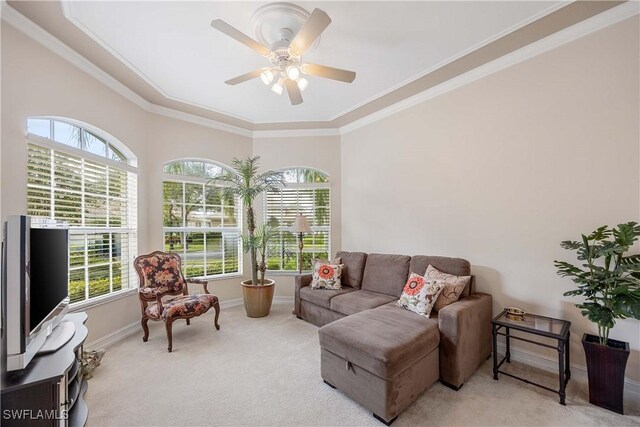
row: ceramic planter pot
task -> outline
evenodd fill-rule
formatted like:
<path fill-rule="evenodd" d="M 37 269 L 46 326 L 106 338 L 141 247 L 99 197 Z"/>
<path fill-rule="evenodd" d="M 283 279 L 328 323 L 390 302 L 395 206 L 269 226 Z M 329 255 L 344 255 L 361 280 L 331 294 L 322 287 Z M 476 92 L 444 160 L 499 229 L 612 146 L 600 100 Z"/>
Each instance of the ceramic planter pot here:
<path fill-rule="evenodd" d="M 607 346 L 600 345 L 598 335 L 584 334 L 582 340 L 586 358 L 589 388 L 589 402 L 593 404 L 623 415 L 623 399 L 625 370 L 630 351 L 629 343 L 610 339 Z"/>
<path fill-rule="evenodd" d="M 244 305 L 247 316 L 253 318 L 258 318 L 267 316 L 269 314 L 272 303 L 275 287 L 275 281 L 266 278 L 263 285 L 253 285 L 252 280 L 248 280 L 241 282 L 243 293 Z"/>

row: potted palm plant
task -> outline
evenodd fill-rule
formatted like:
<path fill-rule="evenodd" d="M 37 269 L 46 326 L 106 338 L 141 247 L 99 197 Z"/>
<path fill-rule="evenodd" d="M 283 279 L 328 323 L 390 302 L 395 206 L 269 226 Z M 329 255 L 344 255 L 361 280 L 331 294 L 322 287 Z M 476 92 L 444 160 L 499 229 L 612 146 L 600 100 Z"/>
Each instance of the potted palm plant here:
<path fill-rule="evenodd" d="M 256 228 L 255 214 L 253 204 L 256 197 L 263 192 L 276 190 L 280 186 L 285 184 L 281 172 L 271 171 L 259 173 L 259 155 L 244 160 L 234 159 L 232 163 L 233 172 L 227 171 L 211 180 L 223 197 L 233 197 L 237 196 L 242 200 L 246 215 L 247 232 L 243 237 L 243 245 L 245 252 L 249 252 L 250 262 L 251 279 L 241 282 L 245 309 L 248 317 L 263 317 L 269 314 L 274 293 L 275 281 L 264 278 L 266 269 L 265 259 L 269 241 L 275 232 L 275 224 L 269 223 Z M 260 265 L 258 261 L 258 254 L 261 258 Z M 258 274 L 259 270 L 261 272 L 260 279 Z"/>
<path fill-rule="evenodd" d="M 582 342 L 586 357 L 589 385 L 589 401 L 593 404 L 622 414 L 625 370 L 630 351 L 629 343 L 609 338 L 609 332 L 614 326 L 617 319 L 633 318 L 640 319 L 640 254 L 626 255 L 640 236 L 640 226 L 635 222 L 630 222 L 611 228 L 604 225 L 588 235 L 582 235 L 581 241 L 562 241 L 561 248 L 576 251 L 578 260 L 584 262 L 579 266 L 561 261 L 555 261 L 558 275 L 571 278 L 578 288 L 564 293 L 565 296 L 581 296 L 586 300 L 576 305 L 585 317 L 598 325 L 598 336 L 584 333 Z"/>

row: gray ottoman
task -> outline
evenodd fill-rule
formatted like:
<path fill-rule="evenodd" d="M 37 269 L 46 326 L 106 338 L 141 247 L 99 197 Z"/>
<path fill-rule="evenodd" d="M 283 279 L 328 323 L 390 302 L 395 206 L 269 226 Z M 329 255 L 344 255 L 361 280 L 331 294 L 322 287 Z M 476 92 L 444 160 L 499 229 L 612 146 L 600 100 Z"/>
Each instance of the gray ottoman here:
<path fill-rule="evenodd" d="M 399 413 L 414 401 L 439 378 L 439 331 L 436 319 L 429 319 L 391 304 L 355 314 L 336 321 L 318 329 L 321 351 L 321 376 L 327 384 L 341 390 L 351 398 L 373 412 L 376 418 L 388 425 L 395 420 Z"/>

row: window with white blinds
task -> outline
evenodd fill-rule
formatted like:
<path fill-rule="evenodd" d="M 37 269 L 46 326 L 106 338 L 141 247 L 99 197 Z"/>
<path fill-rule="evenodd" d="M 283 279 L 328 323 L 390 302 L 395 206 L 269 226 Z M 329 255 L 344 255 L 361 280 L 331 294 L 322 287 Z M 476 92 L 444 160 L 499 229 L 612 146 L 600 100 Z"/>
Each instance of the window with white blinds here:
<path fill-rule="evenodd" d="M 71 303 L 77 303 L 137 286 L 137 279 L 132 267 L 132 261 L 137 253 L 137 172 L 123 153 L 124 149 L 117 148 L 108 140 L 78 125 L 53 119 L 38 118 L 28 120 L 27 195 L 27 211 L 29 215 L 63 221 L 69 224 L 70 236 L 69 294 Z"/>
<path fill-rule="evenodd" d="M 280 230 L 277 238 L 271 242 L 268 255 L 268 269 L 274 271 L 297 271 L 299 253 L 297 235 L 288 231 L 292 226 L 298 213 L 305 216 L 313 232 L 303 236 L 304 247 L 302 257 L 302 270 L 310 270 L 312 258 L 328 259 L 331 253 L 330 240 L 331 231 L 330 212 L 330 185 L 328 175 L 316 170 L 305 168 L 295 168 L 282 171 L 286 186 L 276 191 L 267 192 L 264 198 L 264 221 L 271 221 L 276 220 Z"/>
<path fill-rule="evenodd" d="M 163 182 L 163 211 L 165 251 L 178 253 L 182 257 L 183 271 L 187 277 L 211 278 L 242 274 L 242 212 L 240 200 L 236 197 L 226 200 L 212 183 L 211 179 L 225 172 L 223 167 L 211 162 L 196 160 L 181 160 L 165 164 Z"/>

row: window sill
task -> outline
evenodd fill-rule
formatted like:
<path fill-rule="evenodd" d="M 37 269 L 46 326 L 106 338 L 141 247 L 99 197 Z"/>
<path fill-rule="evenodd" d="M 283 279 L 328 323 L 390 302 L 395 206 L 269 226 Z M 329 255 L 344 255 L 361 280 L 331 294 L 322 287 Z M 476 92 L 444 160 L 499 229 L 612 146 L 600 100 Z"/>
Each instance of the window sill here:
<path fill-rule="evenodd" d="M 118 300 L 136 294 L 139 289 L 136 287 L 123 290 L 86 300 L 70 304 L 69 311 L 72 312 L 82 311 L 86 309 L 91 308 Z"/>
<path fill-rule="evenodd" d="M 204 280 L 208 282 L 224 280 L 231 279 L 243 278 L 244 276 L 243 274 L 239 273 L 233 273 L 235 274 L 223 275 L 210 276 L 198 277 L 191 277 L 186 280 L 193 279 Z"/>
<path fill-rule="evenodd" d="M 266 274 L 267 278 L 269 276 L 295 276 L 301 274 L 311 274 L 311 271 L 302 271 L 304 272 L 300 273 L 297 271 L 277 271 L 267 270 Z"/>
<path fill-rule="evenodd" d="M 138 287 L 123 290 L 86 300 L 70 304 L 69 309 L 70 312 L 75 312 L 82 311 L 86 309 L 109 303 L 138 293 Z M 222 276 L 200 277 L 194 279 L 206 280 L 206 282 L 243 278 L 243 274 L 229 274 L 231 275 Z"/>

